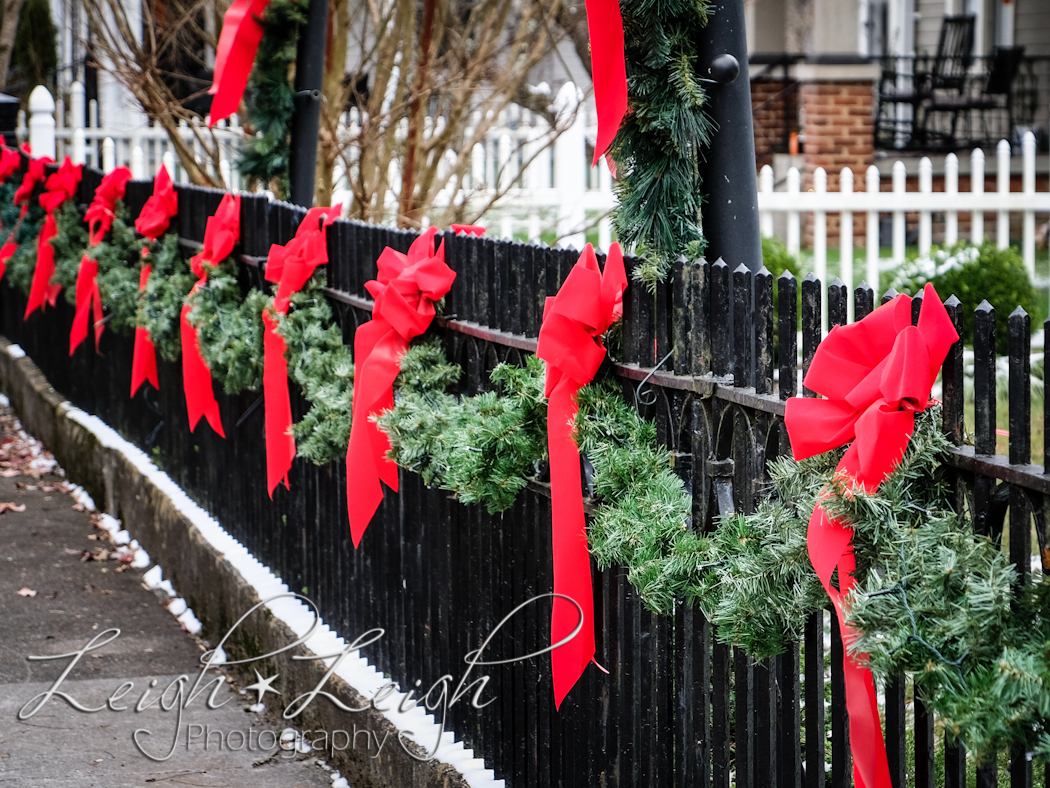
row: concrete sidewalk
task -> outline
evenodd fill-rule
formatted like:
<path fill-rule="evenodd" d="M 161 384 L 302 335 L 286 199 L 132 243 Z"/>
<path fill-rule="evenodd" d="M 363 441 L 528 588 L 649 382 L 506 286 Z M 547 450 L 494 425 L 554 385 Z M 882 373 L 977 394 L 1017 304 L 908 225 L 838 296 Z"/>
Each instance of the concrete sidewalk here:
<path fill-rule="evenodd" d="M 332 778 L 312 756 L 281 749 L 276 743 L 285 727 L 274 714 L 249 711 L 258 693 L 240 694 L 232 677 L 210 669 L 201 686 L 222 675 L 214 710 L 207 705 L 211 685 L 179 714 L 178 683 L 166 695 L 167 712 L 156 704 L 137 712 L 136 706 L 151 704 L 177 676 L 188 675 L 187 694 L 200 672 L 200 658 L 207 646 L 188 634 L 163 604 L 164 597 L 142 586 L 143 571 L 113 557 L 116 547 L 90 514 L 71 497 L 62 475 L 46 472 L 52 461 L 22 432 L 9 408 L 0 406 L 0 606 L 0 608 L 0 785 L 40 788 L 51 786 L 118 788 L 128 786 L 252 786 L 280 788 L 332 786 Z M 72 654 L 114 628 L 120 631 L 114 640 L 79 657 L 57 689 L 94 713 L 76 710 L 58 696 L 48 698 L 35 714 L 28 715 L 74 659 L 28 660 L 29 656 Z M 140 752 L 134 738 L 153 758 Z M 273 707 L 274 695 L 263 701 Z"/>

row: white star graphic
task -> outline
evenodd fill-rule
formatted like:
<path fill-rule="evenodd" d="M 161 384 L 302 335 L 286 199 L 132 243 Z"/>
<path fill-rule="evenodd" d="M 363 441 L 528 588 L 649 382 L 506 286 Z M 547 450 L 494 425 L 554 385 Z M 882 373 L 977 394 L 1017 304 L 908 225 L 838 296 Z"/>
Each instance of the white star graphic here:
<path fill-rule="evenodd" d="M 255 670 L 255 674 L 258 682 L 245 688 L 246 692 L 254 691 L 258 691 L 258 699 L 261 704 L 265 693 L 270 692 L 278 696 L 282 694 L 271 686 L 272 682 L 280 675 L 276 674 L 272 677 L 265 679 Z"/>

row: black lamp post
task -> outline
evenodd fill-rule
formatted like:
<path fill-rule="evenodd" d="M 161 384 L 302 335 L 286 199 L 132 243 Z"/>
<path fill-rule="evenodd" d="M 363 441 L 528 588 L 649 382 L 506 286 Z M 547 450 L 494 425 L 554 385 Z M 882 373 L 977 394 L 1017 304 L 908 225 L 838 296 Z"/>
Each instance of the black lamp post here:
<path fill-rule="evenodd" d="M 295 109 L 292 123 L 290 161 L 290 202 L 308 208 L 313 206 L 317 152 L 327 30 L 328 0 L 310 0 L 306 26 L 300 33 L 297 52 L 295 84 Z"/>
<path fill-rule="evenodd" d="M 704 203 L 702 209 L 703 232 L 708 243 L 706 255 L 711 261 L 721 258 L 733 269 L 742 263 L 755 272 L 762 267 L 762 259 L 757 200 L 756 165 L 743 0 L 713 0 L 711 14 L 698 45 L 700 56 L 709 60 L 707 93 L 709 114 L 717 127 L 700 166 L 703 181 Z"/>

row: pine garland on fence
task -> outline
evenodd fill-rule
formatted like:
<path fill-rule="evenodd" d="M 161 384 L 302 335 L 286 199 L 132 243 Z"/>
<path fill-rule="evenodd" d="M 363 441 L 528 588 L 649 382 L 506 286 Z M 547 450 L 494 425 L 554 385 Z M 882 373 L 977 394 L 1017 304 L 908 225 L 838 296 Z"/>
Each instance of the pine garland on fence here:
<path fill-rule="evenodd" d="M 665 279 L 673 261 L 688 249 L 694 260 L 702 251 L 699 161 L 714 129 L 705 111 L 705 93 L 701 82 L 703 58 L 713 55 L 696 51 L 710 6 L 703 0 L 649 0 L 639 3 L 620 3 L 624 23 L 629 109 L 611 149 L 618 171 L 616 190 L 620 203 L 613 220 L 619 240 L 629 248 L 637 243 L 642 262 L 636 269 L 636 277 L 651 284 Z"/>
<path fill-rule="evenodd" d="M 773 487 L 754 513 L 724 517 L 712 533 L 700 533 L 690 528 L 692 499 L 673 467 L 673 455 L 658 444 L 655 425 L 639 417 L 607 370 L 580 391 L 576 430 L 580 449 L 593 468 L 594 507 L 587 539 L 601 567 L 625 566 L 646 607 L 670 615 L 682 604 L 697 604 L 715 627 L 718 638 L 761 660 L 779 653 L 801 637 L 806 621 L 829 603 L 810 565 L 806 540 L 808 520 L 818 494 L 828 515 L 845 517 L 853 526 L 859 584 L 851 600 L 849 621 L 860 633 L 850 648 L 867 655 L 876 678 L 912 673 L 928 705 L 981 762 L 998 750 L 1019 747 L 1043 759 L 1050 755 L 1050 583 L 1040 575 L 1024 585 L 996 541 L 973 533 L 971 522 L 951 510 L 951 488 L 943 461 L 950 447 L 940 430 L 939 407 L 919 414 L 904 460 L 873 496 L 844 486 L 835 469 L 841 450 L 798 462 L 780 457 L 768 466 Z M 426 483 L 495 512 L 505 511 L 538 474 L 546 458 L 546 415 L 542 362 L 530 357 L 522 368 L 503 364 L 490 374 L 495 390 L 464 398 L 453 394 L 463 370 L 448 361 L 440 340 L 423 337 L 403 357 L 394 408 L 378 416 L 398 465 L 421 474 Z M 325 274 L 320 270 L 292 302 L 278 329 L 288 346 L 289 373 L 311 405 L 294 429 L 301 457 L 319 464 L 343 459 L 349 435 L 354 373 L 351 355 L 322 291 Z M 144 294 L 137 290 L 144 242 L 136 237 L 122 207 L 107 240 L 89 251 L 99 262 L 99 284 L 114 330 L 147 327 L 162 358 L 173 361 L 179 356 L 179 315 L 195 279 L 173 234 L 148 245 L 154 273 Z M 200 332 L 202 351 L 217 381 L 230 393 L 260 387 L 262 355 L 262 311 L 272 306 L 272 294 L 254 288 L 243 297 L 233 259 L 212 268 L 207 286 L 191 298 L 191 320 Z M 57 215 L 56 273 L 70 299 L 86 241 L 81 213 L 68 204 Z M 7 268 L 10 283 L 29 291 L 42 212 L 35 208 L 17 233 L 20 245 Z M 5 206 L 0 213 L 7 227 L 18 217 Z"/>
<path fill-rule="evenodd" d="M 249 139 L 242 151 L 238 167 L 243 176 L 259 181 L 281 198 L 289 192 L 290 132 L 295 93 L 290 77 L 296 58 L 299 28 L 305 24 L 308 3 L 291 0 L 272 0 L 262 14 L 263 37 L 260 44 L 246 95 L 250 123 L 256 132 L 262 132 L 262 136 Z"/>

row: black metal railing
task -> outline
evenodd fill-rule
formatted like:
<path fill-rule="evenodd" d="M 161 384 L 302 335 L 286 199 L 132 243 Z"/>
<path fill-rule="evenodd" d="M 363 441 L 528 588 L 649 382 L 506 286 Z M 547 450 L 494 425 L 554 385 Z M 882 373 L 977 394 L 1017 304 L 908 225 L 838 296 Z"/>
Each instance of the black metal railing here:
<path fill-rule="evenodd" d="M 160 387 L 128 399 L 133 340 L 107 330 L 98 356 L 85 346 L 70 358 L 67 348 L 73 309 L 64 303 L 23 323 L 24 297 L 10 286 L 1 288 L 3 333 L 24 348 L 58 390 L 141 447 L 231 533 L 291 586 L 313 597 L 328 624 L 346 638 L 378 625 L 391 633 L 363 653 L 403 687 L 461 673 L 464 657 L 514 606 L 552 588 L 549 499 L 539 479 L 500 517 L 425 487 L 418 476 L 402 470 L 399 495 L 388 493 L 359 549 L 352 547 L 346 518 L 345 467 L 341 462 L 319 467 L 295 461 L 290 488 L 266 495 L 261 394 L 217 395 L 228 438 L 220 439 L 205 426 L 189 433 L 179 364 L 160 363 Z M 719 642 L 699 610 L 682 603 L 671 617 L 646 612 L 622 569 L 594 574 L 598 661 L 610 674 L 591 668 L 556 711 L 547 660 L 489 669 L 492 704 L 479 711 L 460 703 L 449 710 L 449 725 L 510 786 L 844 786 L 852 782 L 836 617 L 816 614 L 802 639 L 777 658 L 758 662 Z M 622 350 L 610 361 L 629 400 L 644 377 L 657 398 L 641 412 L 653 421 L 693 499 L 691 529 L 710 530 L 720 513 L 751 510 L 766 488 L 766 460 L 790 450 L 783 422 L 784 400 L 803 392 L 799 382 L 823 335 L 820 282 L 780 277 L 774 313 L 774 283 L 767 271 L 751 274 L 744 262 L 681 261 L 655 293 L 633 284 L 625 296 Z M 955 444 L 956 503 L 983 533 L 1001 534 L 1007 511 L 1011 521 L 1010 554 L 1024 573 L 1032 551 L 1021 523 L 1035 519 L 1041 547 L 1046 547 L 1049 476 L 1031 462 L 1028 317 L 1018 312 L 1010 320 L 1010 455 L 996 456 L 995 316 L 979 310 L 972 342 L 975 356 L 973 445 L 964 444 L 963 347 L 956 344 L 943 367 L 944 426 Z M 576 251 L 444 233 L 447 263 L 459 274 L 435 331 L 465 373 L 458 390 L 465 395 L 488 389 L 491 369 L 500 362 L 518 363 L 534 349 L 545 297 L 556 292 L 578 256 Z M 338 220 L 329 235 L 328 294 L 348 344 L 371 307 L 364 287 L 384 246 L 407 250 L 414 233 Z M 885 732 L 895 785 L 934 786 L 934 756 L 945 740 L 919 697 L 909 704 L 911 679 L 901 676 L 884 690 Z M 259 264 L 270 244 L 290 240 L 303 211 L 256 195 L 243 195 L 241 231 L 245 286 L 262 286 Z M 529 652 L 548 643 L 550 608 L 530 606 L 493 648 L 503 654 Z M 179 186 L 179 234 L 189 247 L 200 243 L 219 192 Z M 850 297 L 858 320 L 880 300 L 866 284 L 851 293 L 837 280 L 828 287 L 829 324 L 845 324 Z M 965 755 L 958 747 L 945 750 L 943 781 L 950 788 L 966 785 Z M 1009 781 L 1014 788 L 1032 786 L 1031 768 L 1020 753 Z M 127 200 L 134 214 L 149 192 L 148 184 L 132 183 Z M 86 199 L 99 174 L 87 172 L 81 197 Z M 293 414 L 301 418 L 306 403 L 293 392 Z M 949 314 L 959 326 L 959 302 L 948 299 Z M 994 785 L 994 772 L 984 771 L 980 785 Z"/>

